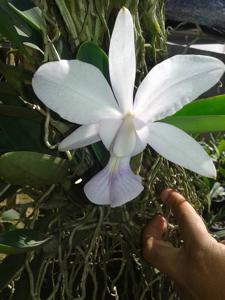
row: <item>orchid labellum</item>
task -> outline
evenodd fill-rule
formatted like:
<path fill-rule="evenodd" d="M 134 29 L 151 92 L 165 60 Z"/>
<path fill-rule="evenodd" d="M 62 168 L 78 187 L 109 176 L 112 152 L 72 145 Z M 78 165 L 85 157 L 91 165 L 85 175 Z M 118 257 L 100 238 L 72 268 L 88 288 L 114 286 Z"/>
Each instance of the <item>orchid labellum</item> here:
<path fill-rule="evenodd" d="M 225 70 L 224 64 L 216 58 L 198 55 L 178 55 L 165 60 L 152 68 L 138 88 L 133 101 L 136 66 L 134 31 L 132 16 L 127 8 L 122 8 L 116 20 L 110 43 L 109 56 L 110 86 L 101 72 L 95 66 L 76 60 L 61 60 L 44 64 L 35 72 L 32 83 L 34 91 L 43 103 L 68 121 L 82 125 L 59 144 L 59 150 L 64 151 L 83 147 L 101 140 L 112 155 L 106 167 L 85 185 L 84 190 L 88 198 L 94 203 L 103 205 L 119 206 L 137 197 L 143 189 L 140 177 L 134 174 L 130 168 L 129 163 L 131 157 L 143 151 L 147 144 L 165 158 L 203 176 L 216 177 L 216 170 L 211 159 L 199 144 L 190 136 L 178 128 L 159 121 L 161 119 L 171 115 L 212 87 L 218 82 Z"/>

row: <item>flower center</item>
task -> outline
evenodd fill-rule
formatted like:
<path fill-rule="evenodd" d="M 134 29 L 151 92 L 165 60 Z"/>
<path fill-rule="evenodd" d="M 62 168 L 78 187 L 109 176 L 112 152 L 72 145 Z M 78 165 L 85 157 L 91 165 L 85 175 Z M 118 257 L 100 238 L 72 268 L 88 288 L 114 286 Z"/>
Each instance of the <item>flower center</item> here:
<path fill-rule="evenodd" d="M 133 124 L 134 116 L 132 113 L 129 113 L 125 115 L 123 123 L 126 127 L 131 129 L 133 128 Z"/>

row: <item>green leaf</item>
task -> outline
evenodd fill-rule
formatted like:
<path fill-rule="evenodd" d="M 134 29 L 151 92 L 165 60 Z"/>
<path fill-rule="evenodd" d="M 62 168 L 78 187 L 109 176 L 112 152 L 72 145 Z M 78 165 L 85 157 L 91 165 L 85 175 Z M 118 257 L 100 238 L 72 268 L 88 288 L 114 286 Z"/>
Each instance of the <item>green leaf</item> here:
<path fill-rule="evenodd" d="M 50 152 L 48 148 L 44 146 L 42 134 L 43 131 L 41 123 L 36 121 L 17 118 L 1 116 L 0 121 L 0 150 L 3 154 L 3 152 L 15 151 L 24 150 L 46 153 Z"/>
<path fill-rule="evenodd" d="M 17 48 L 23 51 L 24 51 L 23 45 L 22 44 L 22 40 L 18 33 L 17 32 L 13 24 L 12 20 L 9 16 L 4 6 L 7 5 L 5 1 L 1 1 L 0 4 L 0 33 L 14 43 Z"/>
<path fill-rule="evenodd" d="M 189 133 L 204 133 L 209 132 L 224 131 L 225 129 L 225 115 L 210 115 L 202 116 L 204 115 L 194 116 L 177 116 L 173 115 L 175 116 L 168 117 L 162 120 L 161 121 L 175 126 Z"/>
<path fill-rule="evenodd" d="M 84 42 L 79 48 L 78 52 L 76 57 L 77 59 L 95 66 L 100 70 L 108 81 L 109 83 L 109 75 L 108 58 L 106 54 L 103 49 L 102 49 L 92 42 Z"/>
<path fill-rule="evenodd" d="M 21 150 L 21 151 L 25 150 L 30 151 L 36 151 L 44 153 L 49 152 L 49 149 L 44 146 L 41 142 L 41 138 L 42 130 L 41 124 L 31 121 L 14 118 L 0 117 L 0 151 L 2 152 L 17 151 Z"/>
<path fill-rule="evenodd" d="M 14 105 L 7 105 L 1 104 L 0 107 L 0 116 L 7 117 L 20 118 L 18 119 L 30 120 L 33 122 L 38 122 L 39 124 L 44 123 L 44 116 L 42 115 L 38 112 L 34 110 L 30 109 L 26 107 Z M 69 127 L 68 125 L 62 122 L 51 119 L 50 124 L 56 128 L 59 132 L 63 134 L 67 131 L 68 131 Z M 15 120 L 13 118 L 12 122 Z"/>
<path fill-rule="evenodd" d="M 20 36 L 15 27 L 16 23 L 20 28 L 22 26 L 25 31 L 26 31 L 25 27 L 22 23 L 20 19 L 13 15 L 7 1 L 5 0 L 1 0 L 0 3 L 0 33 L 10 41 L 11 41 L 13 45 L 19 49 L 22 53 L 26 55 L 27 59 L 31 62 L 33 62 L 33 59 L 29 53 L 28 53 L 23 44 L 23 38 Z"/>
<path fill-rule="evenodd" d="M 29 25 L 35 29 L 40 31 L 43 30 L 46 26 L 45 20 L 40 9 L 40 8 L 37 7 L 33 5 L 32 1 L 28 0 L 24 1 L 12 0 L 9 3 L 9 5 L 16 14 Z"/>
<path fill-rule="evenodd" d="M 26 260 L 26 256 L 23 254 L 19 254 L 21 255 L 9 255 L 1 262 L 0 267 L 0 274 L 4 274 L 4 276 L 0 276 L 0 290 L 1 290 L 16 277 L 21 270 L 24 266 L 25 260 Z"/>
<path fill-rule="evenodd" d="M 188 116 L 209 115 L 225 115 L 225 95 L 223 94 L 224 95 L 220 95 L 203 99 L 200 99 L 193 102 L 184 106 L 181 110 L 177 112 L 174 116 Z"/>
<path fill-rule="evenodd" d="M 40 153 L 35 152 L 21 151 L 16 152 L 10 152 L 3 154 L 0 158 L 0 176 L 3 181 L 13 184 L 23 185 L 38 186 L 42 186 L 60 183 L 65 181 L 68 170 L 68 161 L 62 158 Z"/>
<path fill-rule="evenodd" d="M 31 48 L 31 46 L 37 50 L 43 52 L 40 48 L 42 45 L 42 40 L 41 33 L 30 26 L 31 25 L 22 15 L 17 12 L 9 2 L 5 0 L 0 0 L 0 33 L 5 37 L 11 42 L 13 46 L 20 50 L 21 53 L 26 56 L 26 59 L 31 63 L 37 62 L 35 57 L 30 55 L 29 51 L 24 46 L 25 43 L 28 43 Z M 20 1 L 21 3 L 26 1 Z"/>
<path fill-rule="evenodd" d="M 164 122 L 168 123 L 177 127 L 187 132 L 192 133 L 201 133 L 221 131 L 225 131 L 225 95 L 216 96 L 204 99 L 200 99 L 185 106 L 179 111 L 175 114 L 162 120 Z"/>
<path fill-rule="evenodd" d="M 110 82 L 109 76 L 108 59 L 107 55 L 106 54 L 102 49 L 92 42 L 84 42 L 80 47 L 77 54 L 76 58 L 82 61 L 90 64 L 95 66 L 102 72 L 106 79 Z M 102 166 L 104 166 L 108 160 L 109 156 L 109 153 L 104 146 L 102 142 L 99 142 L 91 146 L 92 149 L 97 159 Z"/>
<path fill-rule="evenodd" d="M 218 152 L 219 150 L 220 156 L 225 150 L 225 139 L 221 139 L 219 142 L 218 147 L 217 145 Z"/>
<path fill-rule="evenodd" d="M 26 252 L 42 245 L 51 239 L 51 237 L 47 237 L 47 238 L 41 233 L 37 231 L 26 229 L 18 229 L 14 230 L 1 233 L 0 234 L 0 253 L 10 254 L 14 254 Z"/>
<path fill-rule="evenodd" d="M 27 108 L 23 102 L 17 97 L 13 95 L 7 94 L 0 94 L 0 99 L 2 103 L 0 107 L 0 152 L 3 153 L 13 151 L 24 151 L 22 150 L 38 152 L 47 153 L 55 155 L 56 151 L 50 150 L 44 145 L 43 136 L 43 131 L 44 117 L 41 116 L 41 114 L 37 115 L 37 112 Z M 41 122 L 40 117 L 42 118 L 42 122 Z"/>
<path fill-rule="evenodd" d="M 1 106 L 0 104 L 0 116 L 15 117 L 26 119 L 39 122 L 41 123 L 43 121 L 43 117 L 37 112 L 33 110 L 23 107 L 19 106 L 7 105 L 2 104 Z"/>

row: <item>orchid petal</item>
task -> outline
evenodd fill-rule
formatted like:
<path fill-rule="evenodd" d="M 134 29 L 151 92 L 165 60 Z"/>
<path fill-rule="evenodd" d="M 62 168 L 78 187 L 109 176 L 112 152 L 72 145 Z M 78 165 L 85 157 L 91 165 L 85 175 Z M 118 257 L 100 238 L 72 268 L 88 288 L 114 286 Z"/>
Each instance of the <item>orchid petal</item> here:
<path fill-rule="evenodd" d="M 134 111 L 136 116 L 145 121 L 154 121 L 159 120 L 174 113 L 209 89 L 217 83 L 225 71 L 225 65 L 219 60 L 213 57 L 197 55 L 178 55 L 164 61 L 157 65 L 150 71 L 141 84 L 136 94 L 134 105 Z"/>
<path fill-rule="evenodd" d="M 136 134 L 136 144 L 131 156 L 134 156 L 140 153 L 144 150 L 147 145 L 146 141 L 145 143 L 146 138 L 143 138 L 143 134 L 145 137 L 149 135 L 149 132 L 148 125 L 142 121 L 134 117 L 133 122 L 135 128 Z"/>
<path fill-rule="evenodd" d="M 100 122 L 99 130 L 99 134 L 103 143 L 108 150 L 110 150 L 110 146 L 111 147 L 114 140 L 121 125 L 123 120 L 121 119 L 105 119 Z"/>
<path fill-rule="evenodd" d="M 85 185 L 84 190 L 87 197 L 90 201 L 96 204 L 101 205 L 110 205 L 111 207 L 115 207 L 120 206 L 132 200 L 138 196 L 142 192 L 143 188 L 140 176 L 134 174 L 131 169 L 129 165 L 130 158 L 120 158 L 112 156 L 109 161 L 106 167 L 96 175 Z"/>
<path fill-rule="evenodd" d="M 135 77 L 136 69 L 135 44 L 134 46 L 134 30 L 132 17 L 128 9 L 122 8 L 119 13 L 116 20 L 111 38 L 110 44 L 109 55 L 109 67 L 111 83 L 115 96 L 118 102 L 122 112 L 125 114 L 131 112 L 133 107 L 133 93 Z"/>
<path fill-rule="evenodd" d="M 97 124 L 92 124 L 90 125 L 85 125 L 81 126 L 64 139 L 59 145 L 58 148 L 60 151 L 64 151 L 71 150 L 83 147 L 99 141 L 100 140 L 99 131 L 99 125 Z"/>
<path fill-rule="evenodd" d="M 170 161 L 174 163 L 182 166 L 203 176 L 215 178 L 216 176 L 216 170 L 212 160 L 200 145 L 190 136 L 183 131 L 171 125 L 165 123 L 158 122 L 154 123 L 149 123 L 149 136 L 145 139 L 153 149 L 161 155 Z"/>
<path fill-rule="evenodd" d="M 116 156 L 120 157 L 129 156 L 131 155 L 135 147 L 137 139 L 136 138 L 136 133 L 134 125 L 132 116 L 127 116 L 124 120 L 118 132 L 114 142 L 113 148 L 113 152 Z"/>
<path fill-rule="evenodd" d="M 56 112 L 65 119 L 78 124 L 89 124 L 97 122 L 103 118 L 112 117 L 116 117 L 120 115 L 118 106 L 111 89 L 102 73 L 95 67 L 89 64 L 76 60 L 59 60 L 61 61 L 50 62 L 42 65 L 35 73 L 32 82 L 33 88 L 36 94 L 44 104 Z"/>
<path fill-rule="evenodd" d="M 132 157 L 140 153 L 146 148 L 147 144 L 148 143 L 143 142 L 143 140 L 141 140 L 136 134 L 136 144 L 133 150 L 131 155 Z"/>

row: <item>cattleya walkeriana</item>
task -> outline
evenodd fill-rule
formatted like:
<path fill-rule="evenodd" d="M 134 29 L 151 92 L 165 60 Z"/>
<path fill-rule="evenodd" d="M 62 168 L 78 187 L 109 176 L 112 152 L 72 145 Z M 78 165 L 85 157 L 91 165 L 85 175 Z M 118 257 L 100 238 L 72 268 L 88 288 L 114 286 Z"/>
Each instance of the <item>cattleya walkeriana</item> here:
<path fill-rule="evenodd" d="M 134 174 L 130 168 L 129 163 L 131 157 L 143 151 L 147 144 L 167 159 L 201 175 L 209 177 L 216 177 L 216 170 L 211 159 L 199 144 L 190 136 L 181 130 L 171 125 L 158 121 L 161 119 L 171 115 L 206 91 L 217 83 L 225 71 L 225 65 L 219 60 L 212 57 L 197 55 L 178 55 L 165 60 L 152 68 L 138 88 L 133 101 L 133 97 L 136 69 L 135 45 L 133 19 L 128 9 L 122 8 L 117 17 L 111 38 L 109 52 L 109 67 L 111 87 L 101 72 L 95 66 L 76 60 L 62 60 L 43 64 L 34 75 L 32 83 L 34 91 L 43 103 L 68 121 L 82 125 L 59 144 L 59 150 L 64 151 L 83 147 L 101 140 L 110 152 L 110 159 L 106 167 L 89 181 L 84 188 L 85 193 L 90 200 L 97 204 L 105 204 L 114 207 L 119 206 L 133 199 L 140 194 L 143 189 L 140 177 Z"/>

